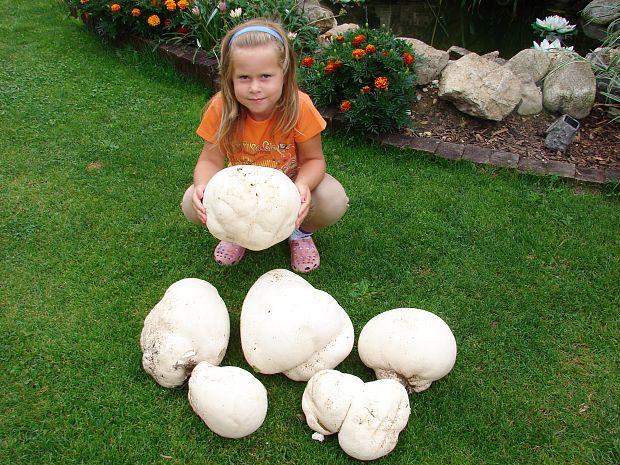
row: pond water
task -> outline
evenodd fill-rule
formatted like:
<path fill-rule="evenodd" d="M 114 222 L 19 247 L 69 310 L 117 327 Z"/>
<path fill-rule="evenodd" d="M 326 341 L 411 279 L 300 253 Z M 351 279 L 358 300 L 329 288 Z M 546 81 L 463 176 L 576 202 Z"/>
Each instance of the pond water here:
<path fill-rule="evenodd" d="M 475 8 L 469 6 L 473 1 L 451 0 L 398 0 L 394 1 L 366 0 L 365 5 L 352 8 L 347 14 L 336 18 L 339 24 L 350 22 L 375 28 L 385 26 L 398 36 L 416 38 L 436 48 L 445 50 L 454 44 L 480 54 L 499 50 L 500 57 L 508 59 L 523 49 L 532 47 L 533 40 L 539 42 L 543 39 L 535 34 L 531 24 L 537 19 L 556 14 L 567 18 L 571 24 L 579 24 L 579 11 L 589 2 L 574 0 L 553 0 L 549 1 L 533 0 L 519 0 L 517 10 L 513 10 L 513 0 L 481 0 Z M 566 42 L 582 55 L 597 47 L 600 43 L 587 37 L 580 29 L 578 34 Z"/>

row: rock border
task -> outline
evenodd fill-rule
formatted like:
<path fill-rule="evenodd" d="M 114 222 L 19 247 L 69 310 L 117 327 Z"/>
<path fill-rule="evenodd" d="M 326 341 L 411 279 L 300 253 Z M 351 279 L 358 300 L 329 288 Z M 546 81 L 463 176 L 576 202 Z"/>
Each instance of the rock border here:
<path fill-rule="evenodd" d="M 485 148 L 470 144 L 459 144 L 431 138 L 412 136 L 400 133 L 394 133 L 370 138 L 383 145 L 420 151 L 450 160 L 463 160 L 503 168 L 511 168 L 525 173 L 543 176 L 549 175 L 597 185 L 614 182 L 620 182 L 620 168 L 593 168 L 577 166 L 573 163 L 551 160 L 545 161 L 509 152 Z M 154 44 L 146 40 L 134 37 L 128 43 L 134 47 L 152 46 L 181 73 L 207 86 L 217 89 L 219 85 L 218 65 L 217 60 L 208 57 L 205 52 L 186 45 L 168 44 Z M 336 108 L 318 109 L 326 121 L 329 129 L 335 131 L 344 129 L 344 123 Z"/>

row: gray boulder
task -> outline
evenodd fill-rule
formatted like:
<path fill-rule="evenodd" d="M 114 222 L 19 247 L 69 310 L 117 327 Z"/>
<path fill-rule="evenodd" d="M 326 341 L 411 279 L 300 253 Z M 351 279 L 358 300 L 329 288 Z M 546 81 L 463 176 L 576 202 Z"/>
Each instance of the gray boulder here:
<path fill-rule="evenodd" d="M 521 51 L 508 60 L 506 64 L 516 75 L 527 74 L 531 76 L 534 82 L 538 82 L 542 80 L 549 70 L 551 62 L 549 54 L 542 50 L 530 48 Z"/>
<path fill-rule="evenodd" d="M 420 55 L 420 59 L 416 61 L 415 66 L 418 85 L 425 85 L 431 82 L 439 76 L 441 72 L 446 66 L 449 60 L 449 56 L 448 52 L 436 49 L 417 39 L 402 37 L 400 38 L 411 44 L 415 51 Z"/>
<path fill-rule="evenodd" d="M 495 121 L 500 121 L 514 110 L 521 100 L 522 87 L 521 82 L 508 67 L 501 66 L 474 53 L 470 53 L 447 65 L 442 72 L 440 81 L 438 94 L 440 98 L 453 102 L 457 109 L 472 116 Z"/>
<path fill-rule="evenodd" d="M 543 90 L 543 105 L 549 111 L 567 114 L 576 119 L 581 119 L 589 114 L 594 104 L 596 96 L 596 79 L 589 62 L 582 58 L 573 58 L 569 55 L 564 60 L 560 59 L 557 65 L 552 68 L 544 79 Z"/>
<path fill-rule="evenodd" d="M 592 0 L 582 11 L 581 16 L 584 22 L 599 25 L 607 25 L 616 19 L 620 17 L 620 0 Z"/>
<path fill-rule="evenodd" d="M 518 76 L 522 83 L 521 103 L 517 106 L 517 114 L 525 116 L 534 115 L 539 113 L 543 110 L 542 95 L 541 89 L 537 87 L 531 75 L 527 73 L 523 73 L 518 75 Z"/>
<path fill-rule="evenodd" d="M 336 26 L 337 22 L 331 10 L 328 8 L 321 5 L 318 0 L 304 0 L 299 2 L 297 8 L 301 12 L 313 22 L 316 27 L 318 27 L 320 32 L 322 33 Z"/>

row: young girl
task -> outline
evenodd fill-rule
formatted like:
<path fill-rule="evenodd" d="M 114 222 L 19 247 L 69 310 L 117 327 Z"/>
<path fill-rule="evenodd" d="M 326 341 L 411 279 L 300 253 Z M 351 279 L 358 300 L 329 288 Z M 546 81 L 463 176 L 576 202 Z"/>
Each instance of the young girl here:
<path fill-rule="evenodd" d="M 327 125 L 307 95 L 298 90 L 296 79 L 296 66 L 294 52 L 282 27 L 268 20 L 256 19 L 237 26 L 226 35 L 221 46 L 220 91 L 211 99 L 196 133 L 206 140 L 194 170 L 193 183 L 185 193 L 181 206 L 186 218 L 194 223 L 206 226 L 206 213 L 202 200 L 206 185 L 215 173 L 224 168 L 227 159 L 229 165 L 259 165 L 279 169 L 292 179 L 300 193 L 301 203 L 295 230 L 289 239 L 291 266 L 295 272 L 307 272 L 317 268 L 320 262 L 319 254 L 311 234 L 337 222 L 348 209 L 348 198 L 341 184 L 327 173 L 320 133 Z M 222 241 L 215 247 L 214 258 L 221 265 L 234 265 L 242 259 L 246 249 L 236 244 Z"/>

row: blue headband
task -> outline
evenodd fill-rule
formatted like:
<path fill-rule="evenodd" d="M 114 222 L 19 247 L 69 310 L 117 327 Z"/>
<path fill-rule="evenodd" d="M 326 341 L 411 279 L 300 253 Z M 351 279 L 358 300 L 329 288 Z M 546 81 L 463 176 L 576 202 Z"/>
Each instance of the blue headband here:
<path fill-rule="evenodd" d="M 228 44 L 230 46 L 235 39 L 239 36 L 246 33 L 251 32 L 263 32 L 268 34 L 274 37 L 278 40 L 284 45 L 284 41 L 281 35 L 275 30 L 268 27 L 262 26 L 249 26 L 241 29 L 234 34 L 231 38 Z"/>

